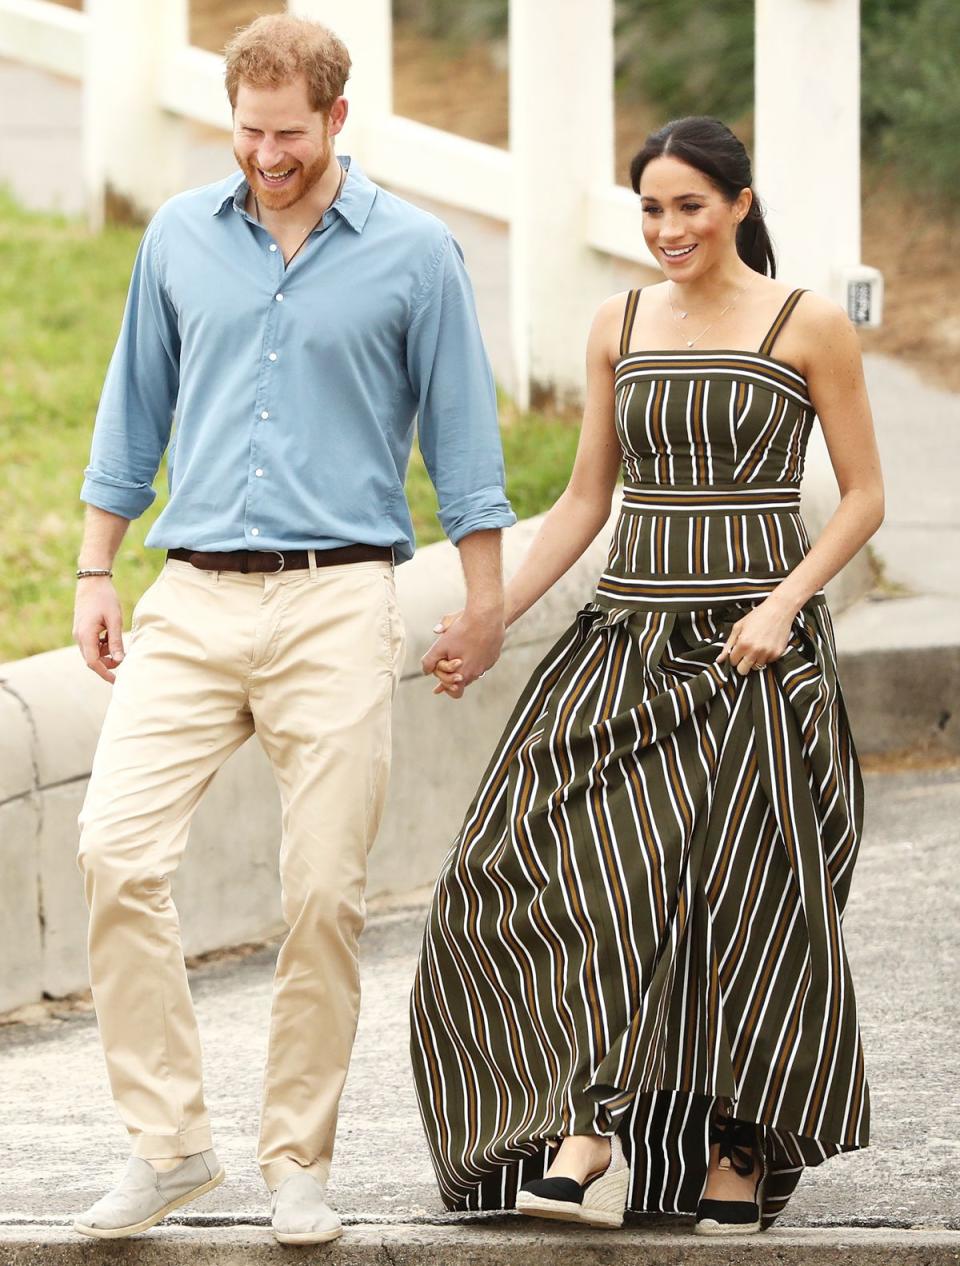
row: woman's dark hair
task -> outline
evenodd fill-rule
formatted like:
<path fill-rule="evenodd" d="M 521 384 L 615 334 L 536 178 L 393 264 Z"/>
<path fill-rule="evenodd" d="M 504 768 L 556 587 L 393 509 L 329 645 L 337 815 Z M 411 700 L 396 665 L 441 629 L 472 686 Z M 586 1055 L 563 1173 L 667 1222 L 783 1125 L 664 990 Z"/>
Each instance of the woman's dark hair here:
<path fill-rule="evenodd" d="M 673 156 L 701 172 L 729 202 L 733 202 L 743 189 L 752 187 L 752 171 L 750 159 L 743 144 L 721 120 L 706 116 L 693 116 L 672 121 L 648 136 L 642 148 L 631 161 L 630 172 L 632 189 L 639 195 L 641 177 L 648 163 L 655 158 L 666 155 Z M 751 268 L 764 275 L 776 276 L 776 260 L 759 199 L 754 192 L 750 210 L 738 227 L 736 241 L 738 254 Z"/>

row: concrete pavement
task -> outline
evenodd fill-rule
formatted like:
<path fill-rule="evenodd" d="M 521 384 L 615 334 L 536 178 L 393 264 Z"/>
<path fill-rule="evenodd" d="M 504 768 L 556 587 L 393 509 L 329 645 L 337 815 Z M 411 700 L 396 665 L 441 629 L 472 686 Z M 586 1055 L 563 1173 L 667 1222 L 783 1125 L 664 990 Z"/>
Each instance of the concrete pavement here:
<path fill-rule="evenodd" d="M 959 1262 L 960 1258 L 960 1075 L 955 1047 L 960 1014 L 956 993 L 960 896 L 955 880 L 955 824 L 960 818 L 960 769 L 867 775 L 867 830 L 844 926 L 857 992 L 872 1098 L 872 1147 L 808 1171 L 778 1228 L 741 1252 L 753 1262 Z M 217 1148 L 229 1176 L 220 1188 L 137 1241 L 133 1256 L 116 1244 L 105 1251 L 66 1232 L 67 1220 L 114 1181 L 126 1157 L 126 1140 L 111 1101 L 93 1016 L 52 1002 L 33 1022 L 0 1029 L 0 1263 L 115 1260 L 245 1262 L 274 1260 L 267 1224 L 267 1198 L 253 1157 L 275 947 L 266 947 L 245 958 L 208 964 L 193 972 L 193 986 L 205 1053 L 207 1093 Z M 544 1260 L 559 1232 L 508 1219 L 472 1218 L 445 1214 L 438 1198 L 415 1104 L 407 1055 L 407 1000 L 424 915 L 423 892 L 413 905 L 375 910 L 364 939 L 364 1002 L 355 1055 L 346 1087 L 330 1196 L 349 1224 L 342 1245 L 326 1255 L 331 1262 L 531 1262 Z M 576 1235 L 577 1262 L 735 1262 L 740 1253 L 695 1241 L 684 1220 L 637 1218 L 621 1236 Z"/>

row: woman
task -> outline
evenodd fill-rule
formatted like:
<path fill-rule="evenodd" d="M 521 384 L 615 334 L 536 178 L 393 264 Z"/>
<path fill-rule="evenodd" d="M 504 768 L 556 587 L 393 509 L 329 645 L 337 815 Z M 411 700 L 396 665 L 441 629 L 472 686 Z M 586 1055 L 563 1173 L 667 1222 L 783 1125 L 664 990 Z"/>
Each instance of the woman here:
<path fill-rule="evenodd" d="M 666 280 L 603 303 L 591 327 L 583 427 L 572 477 L 507 588 L 507 624 L 519 617 L 572 565 L 606 521 L 618 472 L 625 480 L 622 509 L 596 595 L 535 671 L 514 710 L 437 884 L 412 997 L 413 1056 L 420 1106 L 443 1198 L 452 1209 L 502 1208 L 599 1225 L 621 1225 L 624 1209 L 695 1212 L 700 1234 L 746 1232 L 771 1226 L 807 1165 L 868 1143 L 868 1098 L 853 990 L 840 926 L 862 829 L 862 783 L 837 679 L 833 631 L 822 591 L 882 521 L 882 482 L 856 334 L 842 311 L 824 298 L 780 284 L 744 146 L 721 122 L 688 117 L 651 135 L 630 168 L 646 241 Z M 823 427 L 842 499 L 812 548 L 799 515 L 799 484 L 815 413 Z M 440 661 L 438 692 L 463 693 L 459 661 Z"/>

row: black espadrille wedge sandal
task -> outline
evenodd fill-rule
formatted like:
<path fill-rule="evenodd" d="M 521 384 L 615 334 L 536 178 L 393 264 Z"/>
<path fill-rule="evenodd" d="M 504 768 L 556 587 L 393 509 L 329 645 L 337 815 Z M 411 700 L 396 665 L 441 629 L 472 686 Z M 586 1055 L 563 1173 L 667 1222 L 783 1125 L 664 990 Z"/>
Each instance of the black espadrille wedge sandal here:
<path fill-rule="evenodd" d="M 766 1165 L 761 1132 L 754 1123 L 740 1122 L 730 1116 L 724 1115 L 716 1118 L 710 1125 L 709 1142 L 719 1144 L 719 1168 L 732 1169 L 744 1178 L 752 1174 L 757 1157 L 760 1162 L 760 1175 L 756 1183 L 753 1201 L 702 1199 L 698 1203 L 694 1231 L 701 1235 L 744 1235 L 761 1231 L 763 1192 L 766 1176 Z"/>
<path fill-rule="evenodd" d="M 516 1210 L 524 1215 L 579 1223 L 584 1225 L 616 1228 L 622 1225 L 629 1188 L 630 1170 L 617 1134 L 611 1137 L 611 1157 L 608 1166 L 582 1184 L 571 1178 L 558 1177 L 533 1180 L 523 1185 L 517 1195 Z"/>

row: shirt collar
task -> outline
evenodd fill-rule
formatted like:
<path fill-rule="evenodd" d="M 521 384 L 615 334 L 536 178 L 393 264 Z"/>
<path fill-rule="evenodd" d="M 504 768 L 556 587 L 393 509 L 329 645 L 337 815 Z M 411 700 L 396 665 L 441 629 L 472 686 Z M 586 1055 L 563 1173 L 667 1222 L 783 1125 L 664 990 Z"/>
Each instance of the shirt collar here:
<path fill-rule="evenodd" d="M 368 218 L 377 194 L 377 187 L 365 174 L 357 163 L 348 155 L 338 156 L 338 161 L 347 173 L 340 196 L 330 209 L 337 213 L 358 233 L 362 232 Z M 239 212 L 243 211 L 249 186 L 241 172 L 229 179 L 227 186 L 220 185 L 213 206 L 212 215 L 219 216 L 229 204 Z"/>

